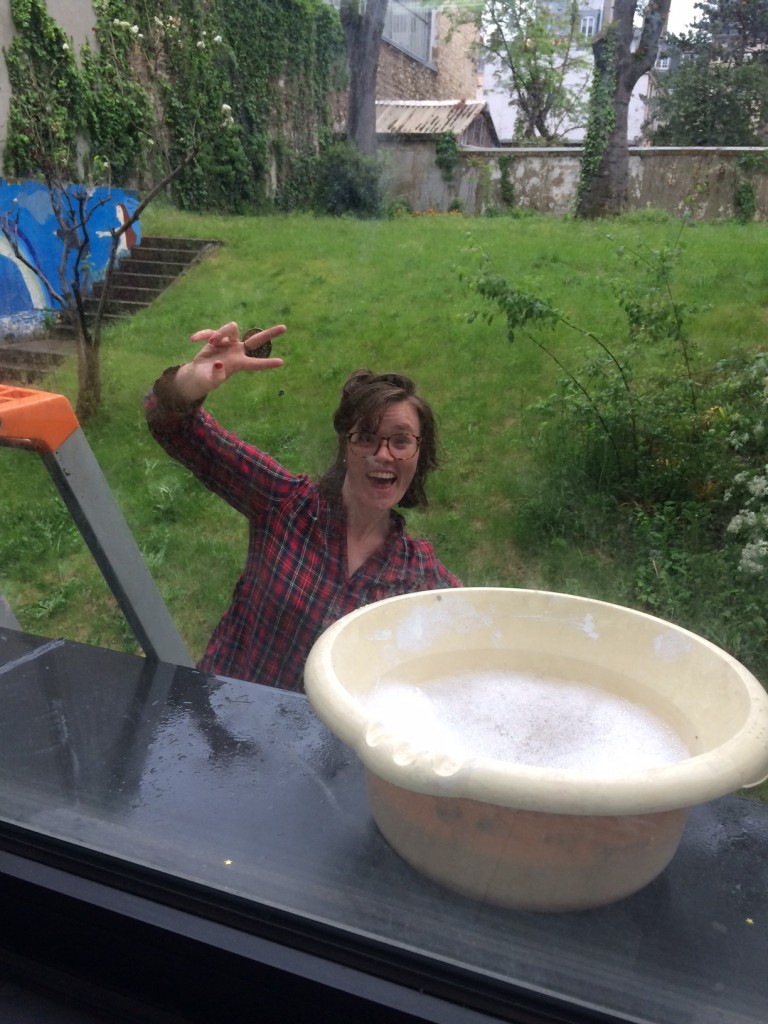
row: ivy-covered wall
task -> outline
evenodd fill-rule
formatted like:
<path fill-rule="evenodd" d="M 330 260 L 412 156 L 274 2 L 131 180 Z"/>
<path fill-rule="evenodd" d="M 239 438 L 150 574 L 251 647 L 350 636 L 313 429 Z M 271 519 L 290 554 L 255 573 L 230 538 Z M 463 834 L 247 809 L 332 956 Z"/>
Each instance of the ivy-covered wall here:
<path fill-rule="evenodd" d="M 184 208 L 235 211 L 259 208 L 273 201 L 290 206 L 306 189 L 306 164 L 331 137 L 330 98 L 344 83 L 346 57 L 337 11 L 323 0 L 93 0 L 92 4 L 65 5 L 65 9 L 79 8 L 76 21 L 61 26 L 44 0 L 0 0 L 8 9 L 0 12 L 0 27 L 10 19 L 5 55 L 10 93 L 2 167 L 5 175 L 20 178 L 46 170 L 46 163 L 78 180 L 107 175 L 113 183 L 145 189 L 160 179 L 194 147 L 197 158 L 174 183 L 174 199 Z M 73 29 L 91 7 L 91 42 L 78 47 Z"/>

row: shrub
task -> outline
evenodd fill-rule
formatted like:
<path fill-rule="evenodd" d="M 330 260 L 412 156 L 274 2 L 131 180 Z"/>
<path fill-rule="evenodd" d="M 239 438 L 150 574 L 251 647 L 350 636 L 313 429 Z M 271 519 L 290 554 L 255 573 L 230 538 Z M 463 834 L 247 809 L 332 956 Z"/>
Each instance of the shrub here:
<path fill-rule="evenodd" d="M 350 144 L 340 143 L 329 147 L 320 157 L 314 195 L 314 208 L 316 213 L 337 216 L 349 214 L 365 220 L 382 216 L 383 200 L 381 182 L 381 168 L 374 158 L 366 157 Z"/>
<path fill-rule="evenodd" d="M 753 221 L 757 210 L 757 204 L 755 188 L 752 182 L 748 180 L 741 180 L 736 186 L 734 196 L 734 213 L 736 220 L 742 223 L 749 223 Z"/>
<path fill-rule="evenodd" d="M 554 361 L 562 378 L 555 393 L 531 409 L 537 468 L 536 480 L 519 512 L 516 527 L 520 543 L 544 550 L 556 543 L 579 547 L 617 565 L 614 599 L 675 621 L 725 647 L 759 676 L 767 670 L 764 643 L 768 614 L 768 592 L 763 584 L 768 567 L 768 432 L 766 422 L 768 359 L 765 353 L 706 366 L 686 334 L 686 318 L 697 309 L 673 301 L 670 270 L 679 256 L 678 246 L 618 253 L 634 262 L 633 277 L 615 290 L 626 321 L 626 337 L 620 347 L 609 346 L 597 333 L 580 328 L 546 300 L 515 287 L 504 276 L 491 272 L 486 257 L 481 273 L 469 280 L 470 287 L 490 308 L 486 320 L 499 311 L 506 321 L 508 339 L 524 336 Z M 567 350 L 551 339 L 565 327 L 595 346 L 594 354 L 576 370 L 568 370 Z M 663 371 L 642 369 L 645 348 L 667 353 Z"/>
<path fill-rule="evenodd" d="M 391 200 L 388 206 L 387 211 L 389 219 L 395 219 L 401 217 L 413 215 L 413 207 L 410 199 L 406 196 L 401 195 Z"/>

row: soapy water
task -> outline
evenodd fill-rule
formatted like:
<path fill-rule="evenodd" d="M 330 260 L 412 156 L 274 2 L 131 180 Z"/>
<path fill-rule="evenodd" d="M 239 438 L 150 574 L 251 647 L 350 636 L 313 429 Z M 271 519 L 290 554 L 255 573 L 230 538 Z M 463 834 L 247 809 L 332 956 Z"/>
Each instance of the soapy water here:
<path fill-rule="evenodd" d="M 494 670 L 457 672 L 434 679 L 422 687 L 387 679 L 379 682 L 364 699 L 370 723 L 366 739 L 372 747 L 387 739 L 395 739 L 395 760 L 405 764 L 418 758 L 418 752 L 436 753 L 458 765 L 479 756 L 535 767 L 572 770 L 576 772 L 616 776 L 678 762 L 690 756 L 688 749 L 668 724 L 645 707 L 596 687 L 527 673 Z"/>

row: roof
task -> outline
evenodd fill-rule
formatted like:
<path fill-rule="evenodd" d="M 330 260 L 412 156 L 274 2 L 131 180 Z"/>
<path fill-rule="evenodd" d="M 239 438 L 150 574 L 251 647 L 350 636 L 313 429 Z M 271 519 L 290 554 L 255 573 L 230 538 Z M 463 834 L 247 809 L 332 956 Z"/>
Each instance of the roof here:
<path fill-rule="evenodd" d="M 459 136 L 487 109 L 484 101 L 454 100 L 425 100 L 423 101 L 376 101 L 376 130 L 378 134 L 438 134 L 451 131 Z"/>

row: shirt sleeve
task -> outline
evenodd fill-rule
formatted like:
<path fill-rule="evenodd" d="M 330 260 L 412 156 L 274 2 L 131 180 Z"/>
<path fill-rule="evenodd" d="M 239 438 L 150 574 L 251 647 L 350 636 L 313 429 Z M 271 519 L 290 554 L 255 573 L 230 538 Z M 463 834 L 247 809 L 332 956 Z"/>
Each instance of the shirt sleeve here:
<path fill-rule="evenodd" d="M 437 559 L 435 562 L 435 589 L 463 588 L 464 584 L 454 575 Z"/>
<path fill-rule="evenodd" d="M 399 536 L 402 549 L 405 553 L 403 561 L 402 571 L 407 582 L 401 592 L 431 589 L 463 588 L 463 584 L 454 574 L 450 572 L 436 556 L 432 544 L 424 538 L 413 539 L 405 531 L 403 522 L 400 518 Z"/>
<path fill-rule="evenodd" d="M 166 376 L 177 368 L 173 368 L 161 377 L 145 398 L 145 412 L 150 433 L 169 455 L 192 472 L 206 487 L 244 515 L 250 515 L 291 497 L 305 478 L 291 473 L 270 456 L 221 427 L 214 418 L 202 409 L 201 402 L 188 403 L 176 401 Z"/>

